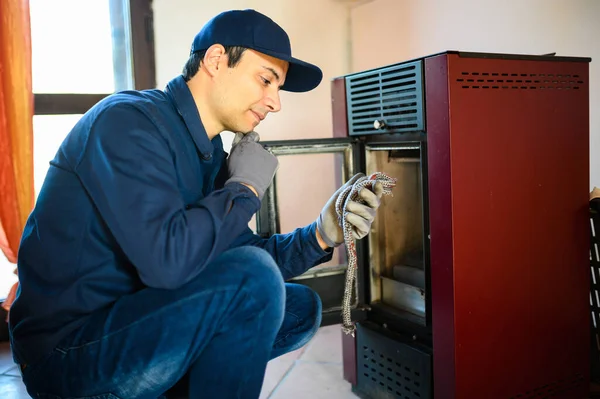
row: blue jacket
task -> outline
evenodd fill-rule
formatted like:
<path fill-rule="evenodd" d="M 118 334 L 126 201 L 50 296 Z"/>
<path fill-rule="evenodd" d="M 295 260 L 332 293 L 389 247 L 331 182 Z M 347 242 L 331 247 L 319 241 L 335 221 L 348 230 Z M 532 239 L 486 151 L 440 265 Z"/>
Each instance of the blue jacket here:
<path fill-rule="evenodd" d="M 238 183 L 223 185 L 227 177 L 226 157 L 220 137 L 209 140 L 201 121 L 194 101 L 184 79 L 180 76 L 170 81 L 165 90 L 127 91 L 109 96 L 86 113 L 67 136 L 51 163 L 35 207 L 30 215 L 23 233 L 18 256 L 20 287 L 17 298 L 10 312 L 10 327 L 14 358 L 17 363 L 31 363 L 53 349 L 61 339 L 85 322 L 93 311 L 110 306 L 119 298 L 148 287 L 175 289 L 199 275 L 208 263 L 227 249 L 244 245 L 260 246 L 271 253 L 286 280 L 299 275 L 311 267 L 331 259 L 332 253 L 321 249 L 316 240 L 314 223 L 290 233 L 263 239 L 253 234 L 247 225 L 261 203 L 248 188 Z"/>

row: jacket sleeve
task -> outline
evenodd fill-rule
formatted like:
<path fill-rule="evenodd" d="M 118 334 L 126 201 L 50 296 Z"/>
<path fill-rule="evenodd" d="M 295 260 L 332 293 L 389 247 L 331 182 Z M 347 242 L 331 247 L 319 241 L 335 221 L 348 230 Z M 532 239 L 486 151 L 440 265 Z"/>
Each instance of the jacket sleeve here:
<path fill-rule="evenodd" d="M 229 247 L 234 239 L 246 229 L 249 221 L 260 205 L 258 198 L 244 185 L 233 183 L 212 193 L 191 207 L 187 207 L 180 195 L 175 167 L 167 140 L 149 118 L 133 107 L 121 105 L 107 109 L 98 118 L 75 167 L 75 171 L 123 251 L 136 268 L 143 283 L 150 287 L 175 289 L 198 275 L 209 262 Z"/>
<path fill-rule="evenodd" d="M 332 259 L 333 253 L 332 249 L 325 251 L 319 245 L 316 238 L 316 222 L 303 227 L 295 229 L 293 232 L 285 234 L 276 234 L 266 239 L 254 234 L 250 228 L 246 228 L 244 232 L 233 242 L 232 247 L 247 245 L 259 247 L 264 249 L 271 254 L 278 266 L 285 280 L 289 280 L 302 274 L 312 267 L 328 261 Z"/>

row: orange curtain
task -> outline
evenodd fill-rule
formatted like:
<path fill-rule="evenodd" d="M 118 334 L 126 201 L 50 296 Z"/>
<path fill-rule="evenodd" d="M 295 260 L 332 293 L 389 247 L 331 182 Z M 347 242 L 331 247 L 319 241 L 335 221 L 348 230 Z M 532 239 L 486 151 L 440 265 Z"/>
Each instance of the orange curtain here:
<path fill-rule="evenodd" d="M 11 263 L 15 263 L 20 239 L 25 223 L 34 203 L 33 168 L 33 108 L 30 19 L 29 14 L 29 0 L 0 0 L 0 249 Z M 16 290 L 16 284 L 12 289 L 3 305 L 8 310 L 13 301 Z"/>

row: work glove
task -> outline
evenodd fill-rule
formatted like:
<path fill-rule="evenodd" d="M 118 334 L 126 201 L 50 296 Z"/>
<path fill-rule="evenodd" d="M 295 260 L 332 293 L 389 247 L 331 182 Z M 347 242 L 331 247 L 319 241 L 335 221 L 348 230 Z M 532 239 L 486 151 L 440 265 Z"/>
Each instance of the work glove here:
<path fill-rule="evenodd" d="M 352 227 L 352 232 L 355 239 L 360 239 L 366 236 L 369 232 L 377 211 L 381 202 L 380 200 L 383 194 L 383 185 L 379 182 L 375 184 L 373 192 L 365 187 L 359 193 L 359 197 L 366 203 L 362 204 L 356 201 L 349 201 L 347 208 L 347 221 Z M 351 186 L 359 179 L 366 175 L 358 173 L 336 191 L 323 208 L 317 220 L 317 228 L 324 242 L 330 247 L 336 247 L 344 242 L 343 232 L 340 219 L 336 211 L 336 202 L 340 194 L 347 188 Z"/>
<path fill-rule="evenodd" d="M 266 190 L 270 185 L 279 166 L 278 159 L 264 148 L 259 142 L 260 137 L 257 132 L 245 133 L 237 133 L 234 139 L 232 149 L 227 161 L 229 177 L 225 184 L 236 182 L 248 185 L 255 189 L 259 199 L 262 199 Z"/>

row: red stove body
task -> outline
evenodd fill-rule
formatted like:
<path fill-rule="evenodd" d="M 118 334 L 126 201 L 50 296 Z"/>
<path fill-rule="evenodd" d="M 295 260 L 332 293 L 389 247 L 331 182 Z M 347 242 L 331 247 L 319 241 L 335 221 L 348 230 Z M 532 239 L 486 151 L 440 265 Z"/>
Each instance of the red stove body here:
<path fill-rule="evenodd" d="M 395 144 L 419 142 L 422 179 L 424 285 L 419 289 L 424 302 L 420 312 L 411 311 L 402 296 L 411 292 L 392 288 L 380 295 L 375 291 L 387 289 L 374 283 L 377 247 L 371 242 L 370 255 L 363 257 L 358 283 L 365 291 L 356 338 L 344 335 L 344 375 L 360 396 L 367 398 L 434 398 L 438 399 L 587 398 L 590 374 L 589 167 L 588 58 L 447 52 L 409 61 L 419 72 L 408 77 L 422 93 L 421 120 L 400 130 L 386 117 L 386 68 L 335 78 L 332 84 L 334 135 L 358 137 L 366 143 Z M 367 77 L 379 87 L 379 112 L 359 113 L 360 101 L 350 98 L 368 85 Z M 403 234 L 403 226 L 387 227 L 387 247 Z M 403 178 L 397 183 L 402 194 Z"/>

